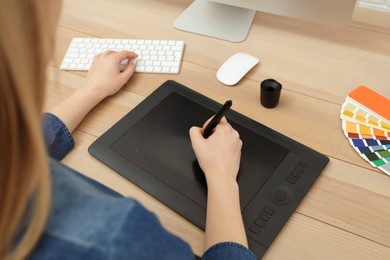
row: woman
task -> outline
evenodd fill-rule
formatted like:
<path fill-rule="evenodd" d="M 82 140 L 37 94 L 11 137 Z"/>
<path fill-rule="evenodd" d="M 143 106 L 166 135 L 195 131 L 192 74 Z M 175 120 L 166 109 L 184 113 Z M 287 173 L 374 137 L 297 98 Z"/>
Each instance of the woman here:
<path fill-rule="evenodd" d="M 85 85 L 66 100 L 43 115 L 43 130 L 41 123 L 45 81 L 45 69 L 53 52 L 56 28 L 61 7 L 61 0 L 0 0 L 0 201 L 0 259 L 192 259 L 193 255 L 188 244 L 163 229 L 155 216 L 131 198 L 125 198 L 104 186 L 66 167 L 59 162 L 72 147 L 74 143 L 71 133 L 92 108 L 105 98 L 118 92 L 134 73 L 134 62 L 123 71 L 119 71 L 119 62 L 124 59 L 133 60 L 138 55 L 127 51 L 102 53 L 95 58 Z M 195 153 L 208 182 L 208 199 L 204 259 L 226 259 L 231 256 L 240 259 L 255 259 L 254 254 L 247 249 L 247 242 L 241 217 L 236 176 L 238 171 L 242 144 L 237 133 L 224 118 L 207 140 L 202 137 L 203 128 L 194 127 L 190 128 L 190 136 Z"/>

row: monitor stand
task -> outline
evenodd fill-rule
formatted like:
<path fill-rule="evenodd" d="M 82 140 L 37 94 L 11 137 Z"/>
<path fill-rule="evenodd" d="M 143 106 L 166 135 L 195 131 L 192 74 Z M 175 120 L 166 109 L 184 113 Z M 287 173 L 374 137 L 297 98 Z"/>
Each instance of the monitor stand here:
<path fill-rule="evenodd" d="M 250 29 L 256 11 L 248 9 L 217 3 L 206 0 L 195 0 L 173 23 L 174 28 L 208 36 L 234 42 L 241 42 L 245 40 Z"/>

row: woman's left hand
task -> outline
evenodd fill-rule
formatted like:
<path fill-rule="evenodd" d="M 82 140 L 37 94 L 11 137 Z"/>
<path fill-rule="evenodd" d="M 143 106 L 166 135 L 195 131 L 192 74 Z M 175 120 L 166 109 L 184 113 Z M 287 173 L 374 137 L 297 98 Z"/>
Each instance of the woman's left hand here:
<path fill-rule="evenodd" d="M 85 87 L 86 90 L 91 91 L 96 95 L 99 95 L 101 99 L 103 99 L 116 93 L 127 83 L 130 78 L 134 73 L 136 63 L 133 60 L 139 56 L 136 53 L 128 51 L 122 51 L 118 52 L 112 51 L 107 51 L 103 53 L 96 56 L 93 61 L 87 77 L 87 81 Z M 128 64 L 124 71 L 120 71 L 120 65 L 121 61 L 128 59 Z"/>

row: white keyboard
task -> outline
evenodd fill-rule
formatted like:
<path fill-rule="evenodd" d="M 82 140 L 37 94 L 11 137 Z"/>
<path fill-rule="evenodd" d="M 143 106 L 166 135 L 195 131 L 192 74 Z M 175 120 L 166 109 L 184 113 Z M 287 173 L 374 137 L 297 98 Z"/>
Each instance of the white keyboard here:
<path fill-rule="evenodd" d="M 138 54 L 140 58 L 137 58 L 135 72 L 153 73 L 176 74 L 180 72 L 182 57 L 184 49 L 184 42 L 175 40 L 157 40 L 125 39 L 88 38 L 73 38 L 62 62 L 60 68 L 62 70 L 67 70 L 88 71 L 91 65 L 94 56 L 108 50 L 112 50 L 116 51 L 127 50 L 132 51 Z M 126 60 L 122 65 L 123 66 L 125 64 Z"/>

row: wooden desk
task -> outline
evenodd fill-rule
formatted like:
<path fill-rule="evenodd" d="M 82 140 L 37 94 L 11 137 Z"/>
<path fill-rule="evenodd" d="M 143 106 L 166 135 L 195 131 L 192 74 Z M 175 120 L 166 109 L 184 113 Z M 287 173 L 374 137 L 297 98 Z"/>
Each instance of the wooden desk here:
<path fill-rule="evenodd" d="M 203 244 L 203 232 L 143 191 L 89 155 L 86 149 L 89 145 L 166 80 L 173 79 L 221 103 L 228 99 L 234 99 L 234 109 L 330 157 L 330 163 L 265 255 L 265 259 L 390 259 L 390 177 L 373 168 L 356 153 L 343 135 L 339 115 L 340 107 L 348 92 L 360 85 L 365 85 L 390 98 L 390 14 L 357 9 L 350 26 L 343 28 L 334 28 L 275 16 L 258 12 L 247 40 L 241 43 L 232 43 L 176 30 L 172 26 L 173 20 L 190 4 L 191 0 L 82 0 L 65 0 L 59 27 L 55 57 L 48 67 L 48 86 L 46 107 L 51 107 L 68 96 L 85 82 L 86 73 L 58 71 L 59 66 L 72 37 L 92 37 L 158 39 L 183 39 L 186 44 L 181 73 L 176 75 L 135 74 L 128 84 L 116 95 L 107 99 L 91 112 L 74 133 L 76 146 L 63 162 L 125 195 L 134 197 L 158 216 L 165 227 L 190 243 L 195 253 L 201 256 Z M 215 76 L 218 68 L 229 56 L 240 51 L 247 52 L 260 58 L 261 64 L 256 67 L 235 87 L 227 87 L 218 82 Z M 278 108 L 267 110 L 259 104 L 259 82 L 267 78 L 275 78 L 284 85 Z"/>

